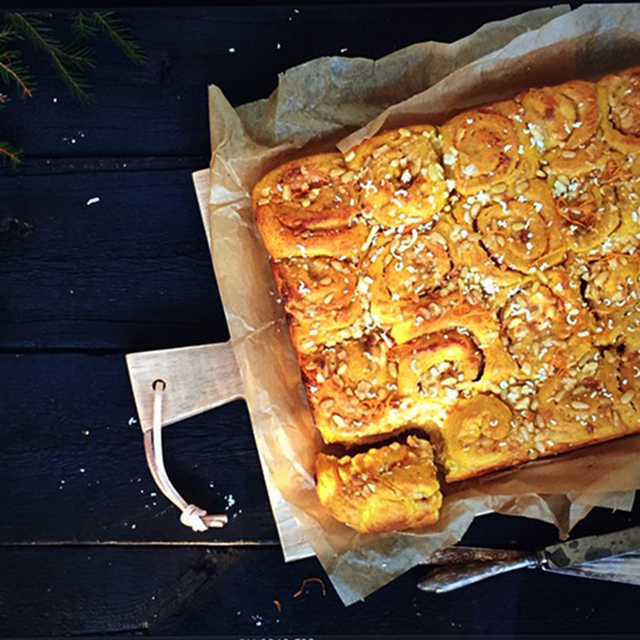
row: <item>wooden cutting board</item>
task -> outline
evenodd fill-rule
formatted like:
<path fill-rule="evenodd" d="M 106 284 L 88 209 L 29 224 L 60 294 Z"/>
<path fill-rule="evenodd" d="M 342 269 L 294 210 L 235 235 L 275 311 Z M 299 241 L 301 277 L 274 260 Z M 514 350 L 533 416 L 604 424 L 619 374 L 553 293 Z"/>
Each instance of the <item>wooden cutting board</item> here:
<path fill-rule="evenodd" d="M 215 408 L 244 396 L 243 384 L 235 357 L 232 342 L 222 343 L 130 354 L 126 357 L 129 374 L 142 431 L 146 432 L 152 428 L 153 416 L 153 383 L 157 380 L 163 380 L 167 386 L 163 395 L 162 420 L 163 427 Z M 259 458 L 286 563 L 315 555 L 291 509 L 273 482 L 260 441 L 256 440 Z M 204 169 L 193 174 L 193 180 L 208 242 L 211 248 L 211 234 L 208 211 L 209 189 L 209 169 Z"/>

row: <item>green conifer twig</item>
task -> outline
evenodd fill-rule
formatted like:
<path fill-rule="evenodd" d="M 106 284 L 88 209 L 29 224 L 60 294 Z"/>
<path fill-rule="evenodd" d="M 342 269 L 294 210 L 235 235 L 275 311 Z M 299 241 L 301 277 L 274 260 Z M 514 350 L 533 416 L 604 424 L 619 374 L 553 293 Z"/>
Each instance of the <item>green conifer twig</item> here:
<path fill-rule="evenodd" d="M 143 65 L 146 61 L 146 56 L 140 44 L 131 36 L 130 31 L 112 12 L 93 12 L 93 18 L 94 22 L 105 34 L 109 36 L 122 52 L 135 64 L 139 66 Z"/>
<path fill-rule="evenodd" d="M 41 14 L 26 13 L 22 14 L 12 13 L 8 15 L 9 22 L 36 46 L 48 54 L 63 81 L 74 95 L 83 102 L 88 103 L 93 99 L 88 87 L 88 81 L 83 72 L 95 66 L 92 56 L 93 50 L 89 48 L 79 48 L 75 46 L 64 46 L 52 35 L 50 27 L 46 23 Z"/>
<path fill-rule="evenodd" d="M 48 21 L 52 14 L 34 13 L 0 13 L 0 82 L 17 87 L 23 98 L 32 97 L 35 85 L 28 68 L 23 62 L 20 51 L 4 47 L 12 42 L 28 40 L 37 48 L 45 52 L 50 58 L 56 70 L 71 93 L 84 103 L 92 101 L 87 73 L 95 67 L 95 49 L 79 43 L 80 39 L 87 41 L 101 31 L 112 40 L 121 51 L 136 65 L 144 65 L 146 58 L 143 49 L 132 36 L 129 29 L 111 12 L 81 12 L 72 17 L 72 27 L 77 39 L 66 46 L 56 38 Z M 23 151 L 8 142 L 0 140 L 0 164 L 10 163 L 16 165 L 22 163 Z M 8 96 L 0 92 L 0 108 L 7 102 Z"/>
<path fill-rule="evenodd" d="M 7 161 L 12 164 L 17 165 L 22 162 L 22 150 L 15 147 L 10 143 L 6 141 L 0 141 L 0 162 L 5 165 Z"/>
<path fill-rule="evenodd" d="M 25 98 L 33 96 L 34 84 L 33 80 L 28 69 L 22 62 L 20 52 L 13 50 L 4 50 L 0 52 L 0 79 L 7 84 L 15 84 L 21 92 L 21 97 Z"/>
<path fill-rule="evenodd" d="M 72 17 L 72 28 L 75 34 L 78 38 L 82 38 L 86 40 L 93 36 L 97 33 L 97 28 L 95 25 L 91 14 L 87 14 L 83 12 L 79 12 Z"/>

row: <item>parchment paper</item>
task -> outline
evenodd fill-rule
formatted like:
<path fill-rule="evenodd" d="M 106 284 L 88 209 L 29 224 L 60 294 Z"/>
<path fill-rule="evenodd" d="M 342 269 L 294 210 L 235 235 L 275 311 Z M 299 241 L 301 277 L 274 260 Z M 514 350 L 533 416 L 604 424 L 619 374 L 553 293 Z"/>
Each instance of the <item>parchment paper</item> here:
<path fill-rule="evenodd" d="M 280 75 L 278 89 L 267 99 L 233 109 L 217 86 L 209 87 L 212 158 L 209 208 L 213 262 L 258 446 L 273 481 L 286 500 L 345 605 L 355 602 L 417 564 L 425 563 L 433 552 L 458 542 L 476 516 L 494 511 L 552 522 L 563 536 L 596 505 L 630 510 L 636 488 L 640 488 L 640 437 L 630 437 L 488 477 L 445 487 L 444 506 L 439 524 L 425 532 L 361 535 L 330 518 L 314 494 L 313 459 L 322 442 L 312 423 L 293 350 L 271 274 L 268 257 L 258 233 L 250 206 L 250 190 L 264 173 L 288 159 L 339 146 L 343 151 L 379 129 L 417 122 L 439 123 L 461 108 L 510 96 L 522 89 L 577 78 L 597 78 L 607 72 L 640 63 L 640 5 L 588 5 L 571 12 L 565 6 L 533 11 L 505 21 L 489 24 L 456 44 L 419 43 L 377 61 L 337 57 L 316 59 Z"/>

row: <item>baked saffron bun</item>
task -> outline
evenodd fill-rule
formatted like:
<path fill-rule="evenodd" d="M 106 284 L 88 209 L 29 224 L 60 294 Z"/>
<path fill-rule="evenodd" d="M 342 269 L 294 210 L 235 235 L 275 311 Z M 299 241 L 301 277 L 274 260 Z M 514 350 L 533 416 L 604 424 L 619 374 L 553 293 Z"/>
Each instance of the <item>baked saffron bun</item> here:
<path fill-rule="evenodd" d="M 360 198 L 353 172 L 348 170 L 341 155 L 337 153 L 326 153 L 300 160 L 289 162 L 266 175 L 254 189 L 252 202 L 257 222 L 270 255 L 275 259 L 296 257 L 336 256 L 346 258 L 357 258 L 369 231 L 358 217 L 360 212 L 359 203 Z"/>
<path fill-rule="evenodd" d="M 271 255 L 276 284 L 284 306 L 314 421 L 325 443 L 345 454 L 317 456 L 318 495 L 332 515 L 359 531 L 385 531 L 421 527 L 436 521 L 441 499 L 437 481 L 454 482 L 640 431 L 640 68 L 634 68 L 591 82 L 580 80 L 530 90 L 503 101 L 466 110 L 438 127 L 424 124 L 385 131 L 365 140 L 345 154 L 331 153 L 293 160 L 268 173 L 254 189 L 253 202 L 258 228 Z M 353 448 L 365 446 L 368 452 L 353 454 Z"/>
<path fill-rule="evenodd" d="M 436 128 L 428 124 L 397 129 L 380 134 L 364 141 L 345 158 L 350 169 L 354 171 L 361 186 L 361 199 L 364 212 L 371 215 L 376 222 L 388 227 L 407 226 L 429 223 L 438 219 L 438 214 L 446 204 L 450 189 L 447 183 L 441 161 L 440 139 Z"/>
<path fill-rule="evenodd" d="M 373 449 L 352 456 L 346 455 L 339 458 L 321 453 L 316 460 L 317 490 L 320 501 L 334 517 L 362 533 L 412 529 L 429 526 L 437 522 L 442 501 L 433 458 L 433 451 L 428 441 L 410 435 L 404 443 L 394 442 L 389 445 Z"/>

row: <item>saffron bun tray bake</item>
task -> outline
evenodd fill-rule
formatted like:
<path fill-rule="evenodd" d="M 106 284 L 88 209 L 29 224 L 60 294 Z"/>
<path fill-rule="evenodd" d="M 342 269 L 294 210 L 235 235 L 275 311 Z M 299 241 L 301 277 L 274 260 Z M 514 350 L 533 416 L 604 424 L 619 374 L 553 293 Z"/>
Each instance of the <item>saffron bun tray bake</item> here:
<path fill-rule="evenodd" d="M 336 519 L 363 533 L 424 528 L 436 523 L 443 496 L 439 486 L 640 431 L 640 267 L 640 66 L 592 82 L 579 80 L 529 90 L 510 99 L 463 111 L 440 126 L 414 125 L 380 132 L 346 153 L 324 153 L 289 161 L 265 175 L 253 190 L 252 203 L 288 323 L 313 419 L 327 448 L 316 457 L 318 498 Z"/>

